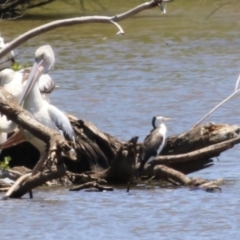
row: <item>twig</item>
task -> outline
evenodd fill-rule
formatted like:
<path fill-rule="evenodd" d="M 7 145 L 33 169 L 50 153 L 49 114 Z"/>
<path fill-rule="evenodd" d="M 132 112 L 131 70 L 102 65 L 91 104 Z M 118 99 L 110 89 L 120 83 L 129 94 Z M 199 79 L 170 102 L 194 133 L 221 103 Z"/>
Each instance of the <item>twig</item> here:
<path fill-rule="evenodd" d="M 119 30 L 119 32 L 117 32 L 117 35 L 124 35 L 125 34 L 121 26 L 117 23 L 111 20 L 110 22 L 113 23 L 116 27 L 117 25 L 117 27 Z"/>
<path fill-rule="evenodd" d="M 76 187 L 69 189 L 71 191 L 78 191 L 84 189 L 95 188 L 99 190 L 97 191 L 113 191 L 114 189 L 115 188 L 101 185 L 94 181 L 95 182 L 90 182 L 82 184 Z"/>
<path fill-rule="evenodd" d="M 226 98 L 216 106 L 202 118 L 194 125 L 192 129 L 195 128 L 204 120 L 210 115 L 218 108 L 233 97 L 236 94 L 240 91 L 240 89 L 238 89 L 240 78 L 240 74 L 236 82 L 234 92 Z"/>
<path fill-rule="evenodd" d="M 228 5 L 229 4 L 233 4 L 231 3 L 236 2 L 236 0 L 232 1 L 230 1 L 222 4 L 220 5 L 209 14 L 206 18 L 207 21 L 215 12 L 216 12 L 221 8 L 224 6 Z"/>

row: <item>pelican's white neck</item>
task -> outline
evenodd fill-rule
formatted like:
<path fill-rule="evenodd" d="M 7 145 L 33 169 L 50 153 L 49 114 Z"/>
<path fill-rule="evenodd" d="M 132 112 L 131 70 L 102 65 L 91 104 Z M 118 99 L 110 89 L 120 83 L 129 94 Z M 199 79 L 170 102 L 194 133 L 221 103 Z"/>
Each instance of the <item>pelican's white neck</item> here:
<path fill-rule="evenodd" d="M 24 102 L 24 108 L 29 108 L 30 106 L 30 108 L 34 107 L 35 108 L 41 106 L 42 98 L 39 88 L 39 80 L 40 76 L 35 83 L 32 89 L 29 93 Z"/>

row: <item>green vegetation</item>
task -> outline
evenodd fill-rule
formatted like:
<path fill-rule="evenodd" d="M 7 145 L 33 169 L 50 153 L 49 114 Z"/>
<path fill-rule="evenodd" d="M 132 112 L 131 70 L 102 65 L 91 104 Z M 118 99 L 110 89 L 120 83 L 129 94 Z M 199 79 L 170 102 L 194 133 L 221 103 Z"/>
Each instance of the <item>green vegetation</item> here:
<path fill-rule="evenodd" d="M 4 157 L 5 158 L 1 161 L 0 162 L 0 168 L 6 170 L 10 168 L 9 166 L 10 160 L 11 162 L 11 157 L 9 156 L 8 156 Z"/>
<path fill-rule="evenodd" d="M 30 64 L 28 63 L 23 63 L 15 62 L 11 67 L 14 71 L 18 71 L 22 69 L 30 67 Z"/>

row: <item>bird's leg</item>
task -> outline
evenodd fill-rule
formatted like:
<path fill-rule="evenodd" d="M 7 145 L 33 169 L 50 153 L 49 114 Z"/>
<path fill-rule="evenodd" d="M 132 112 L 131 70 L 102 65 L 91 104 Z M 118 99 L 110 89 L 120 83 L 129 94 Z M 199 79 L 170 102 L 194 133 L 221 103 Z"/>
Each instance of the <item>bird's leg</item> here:
<path fill-rule="evenodd" d="M 33 176 L 37 174 L 37 173 L 41 168 L 45 161 L 47 157 L 47 153 L 45 152 L 40 154 L 40 158 L 39 160 L 33 169 L 32 172 L 31 176 Z"/>

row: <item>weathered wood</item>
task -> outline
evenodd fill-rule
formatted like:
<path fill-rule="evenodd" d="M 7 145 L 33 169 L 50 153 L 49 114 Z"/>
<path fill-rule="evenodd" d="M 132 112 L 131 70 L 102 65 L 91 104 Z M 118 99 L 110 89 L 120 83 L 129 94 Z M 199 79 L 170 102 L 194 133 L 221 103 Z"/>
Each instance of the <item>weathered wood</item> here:
<path fill-rule="evenodd" d="M 12 198 L 19 198 L 21 197 L 35 188 L 42 185 L 48 181 L 52 181 L 51 180 L 63 177 L 66 173 L 66 169 L 64 165 L 60 165 L 62 166 L 54 167 L 51 170 L 51 171 L 48 170 L 41 173 L 39 173 L 33 176 L 30 176 L 30 174 L 23 175 L 22 177 L 25 177 L 25 181 L 21 183 L 21 185 L 16 184 L 12 191 L 8 190 L 8 191 L 3 198 L 3 199 Z M 15 184 L 18 180 L 14 183 Z"/>
<path fill-rule="evenodd" d="M 114 137 L 100 131 L 92 124 L 83 120 L 79 120 L 72 116 L 68 116 L 74 129 L 76 137 L 76 149 L 78 156 L 78 161 L 71 163 L 65 160 L 66 165 L 68 170 L 78 173 L 84 172 L 80 165 L 85 165 L 84 171 L 88 177 L 88 181 L 94 181 L 97 179 L 105 180 L 109 183 L 128 183 L 134 174 L 134 168 L 140 149 L 141 144 L 137 144 L 137 136 L 126 143 L 121 142 Z M 212 165 L 211 158 L 217 156 L 222 152 L 232 147 L 236 144 L 240 142 L 239 131 L 239 126 L 206 124 L 182 134 L 168 138 L 167 143 L 164 149 L 164 153 L 169 155 L 158 156 L 152 163 L 154 165 L 149 167 L 150 171 L 149 176 L 158 175 L 162 176 L 167 173 L 177 173 L 175 171 L 182 171 L 177 178 L 172 176 L 165 179 L 186 185 L 189 180 L 183 173 L 199 170 Z M 0 89 L 0 110 L 12 120 L 16 121 L 20 125 L 28 130 L 44 141 L 49 143 L 52 147 L 51 155 L 58 148 L 59 152 L 64 147 L 69 148 L 68 144 L 62 136 L 54 131 L 49 129 L 33 120 L 21 107 L 17 105 L 9 94 Z M 20 197 L 33 188 L 51 179 L 59 178 L 66 175 L 66 169 L 59 172 L 51 172 L 46 175 L 39 174 L 35 177 L 28 178 L 27 176 L 23 176 L 24 182 L 16 188 L 11 188 L 5 197 Z M 99 167 L 102 170 L 86 173 L 86 171 L 93 170 Z M 166 165 L 163 166 L 152 168 L 157 164 Z M 163 175 L 163 168 L 165 172 Z"/>
<path fill-rule="evenodd" d="M 65 161 L 66 167 L 67 165 L 68 170 L 76 173 L 80 173 L 91 170 L 96 166 L 97 166 L 103 169 L 107 169 L 110 165 L 116 154 L 118 150 L 122 145 L 122 143 L 114 137 L 106 133 L 104 133 L 97 129 L 97 127 L 91 123 L 86 121 L 76 119 L 74 116 L 68 115 L 69 118 L 74 130 L 75 134 L 76 147 L 75 148 L 78 157 L 78 161 Z"/>
<path fill-rule="evenodd" d="M 93 188 L 97 190 L 98 191 L 113 191 L 114 189 L 113 187 L 105 186 L 101 185 L 98 183 L 94 181 L 95 182 L 88 182 L 78 186 L 74 187 L 68 190 L 73 191 L 78 191 L 84 189 L 88 189 Z"/>
<path fill-rule="evenodd" d="M 187 153 L 213 145 L 239 136 L 240 129 L 239 126 L 234 125 L 222 124 L 206 123 L 208 124 L 201 125 L 195 128 L 189 130 L 181 134 L 173 136 L 168 137 L 164 148 L 161 155 L 175 155 L 185 153 Z"/>
<path fill-rule="evenodd" d="M 114 183 L 127 183 L 131 178 L 134 173 L 134 169 L 136 161 L 137 149 L 137 141 L 138 137 L 134 137 L 128 142 L 123 144 L 116 154 L 116 155 L 109 168 L 102 172 L 93 174 L 94 177 L 102 178 L 107 180 L 107 182 Z"/>
<path fill-rule="evenodd" d="M 160 179 L 169 178 L 177 182 L 178 182 L 183 185 L 188 185 L 191 181 L 191 179 L 184 174 L 180 172 L 166 166 L 162 165 L 159 165 L 154 167 L 154 177 Z"/>
<path fill-rule="evenodd" d="M 156 157 L 152 162 L 152 164 L 167 164 L 179 162 L 193 161 L 196 159 L 207 159 L 219 156 L 220 154 L 228 149 L 232 148 L 234 145 L 240 143 L 240 137 L 235 137 L 235 138 L 211 145 L 185 154 L 171 155 L 165 155 Z"/>
<path fill-rule="evenodd" d="M 214 181 L 210 181 L 202 179 L 196 178 L 190 179 L 189 177 L 182 173 L 166 166 L 164 165 L 159 165 L 154 167 L 154 178 L 161 179 L 165 179 L 169 182 L 176 186 L 175 182 L 180 184 L 184 186 L 189 186 L 191 190 L 200 189 L 209 192 L 214 192 L 221 191 L 221 188 L 218 186 L 223 183 L 222 179 L 221 179 Z"/>

